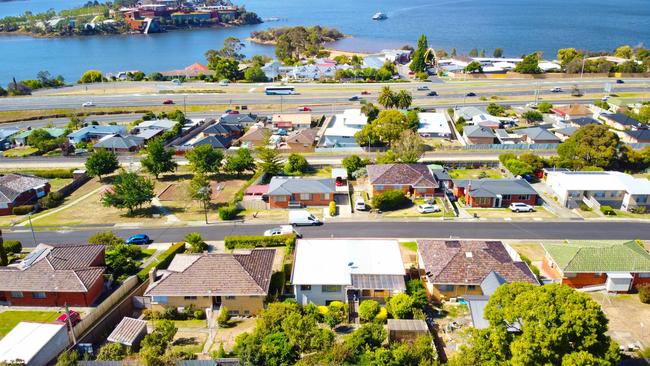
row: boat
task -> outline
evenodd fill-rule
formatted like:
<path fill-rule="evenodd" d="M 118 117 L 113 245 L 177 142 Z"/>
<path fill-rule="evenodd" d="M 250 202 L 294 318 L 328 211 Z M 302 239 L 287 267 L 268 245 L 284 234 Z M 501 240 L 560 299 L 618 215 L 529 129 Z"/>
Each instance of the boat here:
<path fill-rule="evenodd" d="M 381 12 L 377 12 L 372 18 L 374 20 L 383 20 L 387 19 L 387 15 Z"/>

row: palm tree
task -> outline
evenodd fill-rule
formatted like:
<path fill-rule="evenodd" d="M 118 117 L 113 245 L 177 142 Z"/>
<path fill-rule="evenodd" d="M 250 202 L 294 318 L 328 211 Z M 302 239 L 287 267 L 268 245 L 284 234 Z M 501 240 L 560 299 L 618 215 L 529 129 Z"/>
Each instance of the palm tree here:
<path fill-rule="evenodd" d="M 384 107 L 386 109 L 393 108 L 396 104 L 396 96 L 391 90 L 389 86 L 384 86 L 381 91 L 379 96 L 378 97 L 378 103 Z"/>
<path fill-rule="evenodd" d="M 407 109 L 411 106 L 412 102 L 412 96 L 408 91 L 404 90 L 400 90 L 395 96 L 395 105 L 400 109 Z"/>

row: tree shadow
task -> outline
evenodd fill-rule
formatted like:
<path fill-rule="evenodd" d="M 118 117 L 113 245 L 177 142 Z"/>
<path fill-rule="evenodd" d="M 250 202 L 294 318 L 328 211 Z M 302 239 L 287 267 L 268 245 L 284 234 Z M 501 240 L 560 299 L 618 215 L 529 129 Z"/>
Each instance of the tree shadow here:
<path fill-rule="evenodd" d="M 198 339 L 195 337 L 181 337 L 183 338 L 179 338 L 174 341 L 173 344 L 178 346 L 195 345 L 199 344 Z"/>

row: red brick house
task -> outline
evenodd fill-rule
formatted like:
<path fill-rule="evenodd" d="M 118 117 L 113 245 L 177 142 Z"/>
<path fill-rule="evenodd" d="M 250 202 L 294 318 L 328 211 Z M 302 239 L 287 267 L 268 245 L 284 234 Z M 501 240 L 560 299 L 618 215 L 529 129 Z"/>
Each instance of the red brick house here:
<path fill-rule="evenodd" d="M 429 169 L 425 164 L 397 164 L 386 164 L 370 165 L 366 167 L 368 172 L 367 187 L 368 193 L 372 196 L 390 190 L 402 190 L 405 194 L 415 197 L 433 197 L 439 185 Z"/>
<path fill-rule="evenodd" d="M 59 245 L 39 244 L 22 262 L 5 267 L 0 267 L 0 302 L 6 302 L 13 306 L 62 306 L 66 304 L 72 306 L 92 306 L 103 291 L 105 266 L 104 257 L 106 248 L 102 245 Z"/>
<path fill-rule="evenodd" d="M 14 173 L 9 174 L 0 175 L 0 215 L 11 215 L 14 207 L 22 205 L 34 204 L 38 199 L 47 195 L 50 191 L 50 185 L 47 179 L 45 179 L 29 175 Z"/>
<path fill-rule="evenodd" d="M 270 208 L 287 208 L 290 206 L 328 206 L 329 202 L 333 201 L 336 190 L 335 179 L 309 179 L 297 177 L 273 177 L 269 183 L 267 195 Z"/>
<path fill-rule="evenodd" d="M 537 192 L 525 179 L 480 179 L 476 180 L 453 180 L 453 192 L 456 198 L 465 197 L 466 204 L 471 207 L 495 208 L 504 207 L 508 207 L 512 202 L 524 203 L 530 205 L 536 205 L 539 197 Z"/>
<path fill-rule="evenodd" d="M 571 242 L 559 244 L 542 244 L 545 251 L 541 269 L 544 274 L 557 282 L 576 288 L 595 286 L 601 286 L 609 292 L 627 292 L 643 284 L 650 284 L 650 254 L 640 245 L 634 241 L 616 243 L 608 242 L 604 243 L 594 242 Z"/>

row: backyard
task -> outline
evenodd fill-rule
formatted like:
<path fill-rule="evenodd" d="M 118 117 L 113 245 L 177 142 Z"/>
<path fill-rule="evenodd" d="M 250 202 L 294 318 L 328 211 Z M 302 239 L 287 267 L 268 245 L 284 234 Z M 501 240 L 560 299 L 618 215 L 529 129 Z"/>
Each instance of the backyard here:
<path fill-rule="evenodd" d="M 493 179 L 500 179 L 504 178 L 504 176 L 499 169 L 484 167 L 486 168 L 470 169 L 455 169 L 448 171 L 452 179 L 482 179 L 486 178 Z"/>
<path fill-rule="evenodd" d="M 49 311 L 6 311 L 1 313 L 0 314 L 0 338 L 2 338 L 17 325 L 20 321 L 39 322 L 53 322 L 59 315 L 58 313 Z"/>

